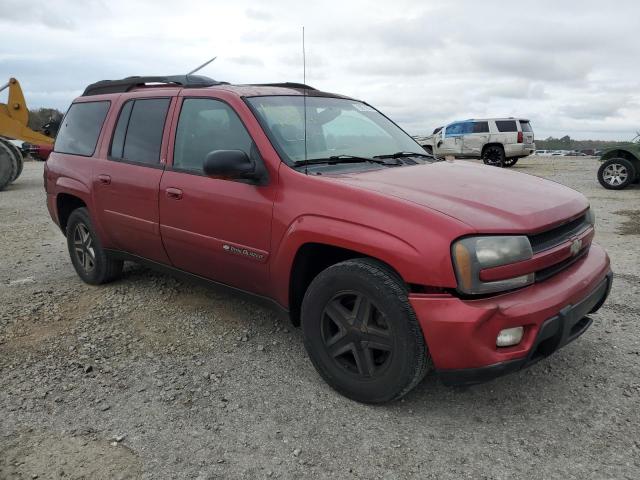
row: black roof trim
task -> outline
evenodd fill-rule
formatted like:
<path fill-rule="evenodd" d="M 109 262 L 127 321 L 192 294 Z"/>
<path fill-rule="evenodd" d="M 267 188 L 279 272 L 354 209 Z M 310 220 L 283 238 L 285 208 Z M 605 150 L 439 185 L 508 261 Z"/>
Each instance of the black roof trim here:
<path fill-rule="evenodd" d="M 269 83 L 255 84 L 251 84 L 248 86 L 265 87 L 281 87 L 286 88 L 299 89 L 316 90 L 315 88 L 301 83 L 289 82 L 285 82 L 283 83 Z"/>
<path fill-rule="evenodd" d="M 121 93 L 129 91 L 134 88 L 148 84 L 165 84 L 190 88 L 199 88 L 227 84 L 227 82 L 223 82 L 217 81 L 205 76 L 195 75 L 173 75 L 171 76 L 133 76 L 118 80 L 102 80 L 87 86 L 82 96 L 86 96 L 115 93 Z"/>

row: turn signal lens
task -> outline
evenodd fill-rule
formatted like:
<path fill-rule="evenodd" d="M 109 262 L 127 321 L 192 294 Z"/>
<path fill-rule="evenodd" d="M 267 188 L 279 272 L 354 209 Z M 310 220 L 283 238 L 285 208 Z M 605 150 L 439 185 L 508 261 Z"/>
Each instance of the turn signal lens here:
<path fill-rule="evenodd" d="M 467 248 L 461 243 L 457 243 L 454 248 L 455 262 L 457 268 L 459 281 L 465 290 L 470 290 L 472 287 L 472 273 L 471 256 Z"/>
<path fill-rule="evenodd" d="M 504 329 L 500 331 L 497 337 L 496 344 L 497 347 L 506 347 L 513 346 L 519 344 L 523 336 L 524 328 L 521 326 L 512 328 Z"/>

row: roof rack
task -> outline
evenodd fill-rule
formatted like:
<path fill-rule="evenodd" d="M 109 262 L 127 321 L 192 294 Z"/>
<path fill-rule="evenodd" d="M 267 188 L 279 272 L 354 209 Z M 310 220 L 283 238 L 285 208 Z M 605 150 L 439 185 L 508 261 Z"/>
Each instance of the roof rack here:
<path fill-rule="evenodd" d="M 165 84 L 179 86 L 186 88 L 191 88 L 208 87 L 217 85 L 228 84 L 224 82 L 217 81 L 205 76 L 195 75 L 173 75 L 171 76 L 133 76 L 118 80 L 102 80 L 87 86 L 82 95 L 87 96 L 114 93 L 120 93 L 129 91 L 134 88 L 148 84 Z"/>
<path fill-rule="evenodd" d="M 316 90 L 315 88 L 301 83 L 289 82 L 285 82 L 283 83 L 271 83 L 255 84 L 251 84 L 251 86 L 272 87 L 280 87 L 297 89 L 301 89 Z"/>

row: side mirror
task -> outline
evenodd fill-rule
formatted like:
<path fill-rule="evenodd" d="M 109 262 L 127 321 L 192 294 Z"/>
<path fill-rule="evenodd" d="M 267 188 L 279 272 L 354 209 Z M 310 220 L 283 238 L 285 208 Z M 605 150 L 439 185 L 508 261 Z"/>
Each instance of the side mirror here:
<path fill-rule="evenodd" d="M 204 174 L 210 177 L 226 179 L 257 179 L 255 162 L 243 151 L 239 150 L 215 150 L 206 155 L 203 165 Z"/>

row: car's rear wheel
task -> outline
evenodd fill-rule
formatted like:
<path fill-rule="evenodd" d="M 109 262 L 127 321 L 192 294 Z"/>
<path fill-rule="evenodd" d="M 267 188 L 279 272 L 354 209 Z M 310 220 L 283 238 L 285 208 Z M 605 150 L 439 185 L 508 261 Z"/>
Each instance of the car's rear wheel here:
<path fill-rule="evenodd" d="M 68 248 L 72 263 L 77 273 L 84 282 L 95 285 L 110 282 L 119 277 L 123 267 L 123 261 L 111 259 L 107 256 L 93 227 L 90 217 L 86 208 L 78 208 L 72 212 L 67 222 L 66 233 Z"/>
<path fill-rule="evenodd" d="M 483 161 L 486 165 L 502 167 L 504 166 L 505 158 L 505 153 L 503 147 L 497 145 L 493 145 L 486 148 L 483 153 Z"/>
<path fill-rule="evenodd" d="M 512 167 L 513 166 L 517 163 L 519 159 L 517 158 L 508 158 L 503 161 L 503 167 L 508 168 Z"/>
<path fill-rule="evenodd" d="M 305 347 L 316 369 L 329 385 L 342 394 L 354 400 L 367 403 L 380 403 L 400 398 L 417 385 L 427 372 L 430 362 L 427 348 L 421 330 L 407 296 L 407 290 L 397 274 L 383 264 L 371 259 L 353 259 L 331 266 L 319 274 L 309 286 L 302 303 L 302 329 Z"/>
<path fill-rule="evenodd" d="M 600 166 L 597 174 L 599 182 L 604 188 L 616 190 L 624 189 L 636 179 L 636 171 L 632 162 L 625 158 L 614 158 L 606 161 Z"/>

